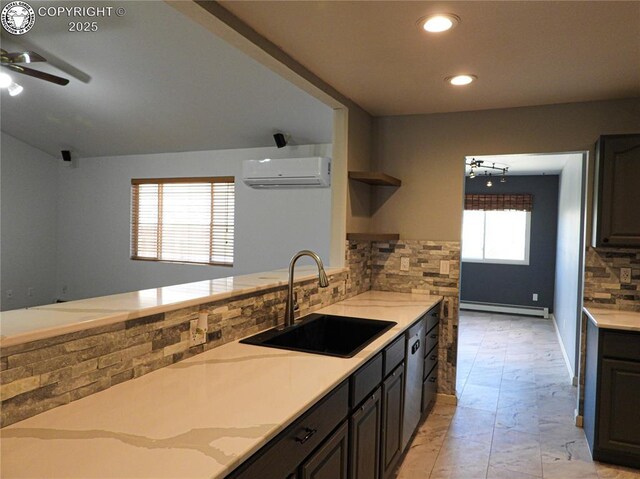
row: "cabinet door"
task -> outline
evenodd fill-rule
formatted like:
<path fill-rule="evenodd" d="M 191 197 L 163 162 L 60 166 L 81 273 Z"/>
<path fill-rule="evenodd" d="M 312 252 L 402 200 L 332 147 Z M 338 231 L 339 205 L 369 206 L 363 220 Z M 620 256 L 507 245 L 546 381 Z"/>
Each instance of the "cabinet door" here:
<path fill-rule="evenodd" d="M 632 455 L 636 457 L 636 461 L 640 465 L 640 409 L 639 405 L 640 385 L 640 362 L 609 359 L 603 357 L 601 365 L 601 376 L 599 413 L 598 446 L 603 449 Z"/>
<path fill-rule="evenodd" d="M 347 479 L 348 465 L 348 425 L 346 420 L 341 427 L 300 467 L 301 474 L 300 475 L 301 479 Z"/>
<path fill-rule="evenodd" d="M 596 203 L 594 221 L 594 246 L 640 246 L 640 216 L 635 206 L 640 204 L 640 143 L 640 134 L 632 135 L 610 135 L 600 137 L 596 147 Z"/>
<path fill-rule="evenodd" d="M 380 387 L 366 401 L 362 406 L 355 410 L 350 419 L 350 479 L 379 479 L 379 464 L 381 413 L 381 400 Z"/>
<path fill-rule="evenodd" d="M 381 477 L 386 479 L 390 477 L 399 458 L 402 452 L 402 431 L 404 382 L 404 364 L 400 364 L 384 382 L 382 386 L 382 419 L 381 442 Z"/>

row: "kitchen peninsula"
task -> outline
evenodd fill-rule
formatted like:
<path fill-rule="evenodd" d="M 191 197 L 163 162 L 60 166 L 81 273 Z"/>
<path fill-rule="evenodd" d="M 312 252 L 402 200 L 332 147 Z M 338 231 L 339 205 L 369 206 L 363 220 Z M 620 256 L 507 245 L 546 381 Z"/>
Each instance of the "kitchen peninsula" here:
<path fill-rule="evenodd" d="M 397 325 L 375 340 L 352 358 L 345 359 L 245 345 L 234 341 L 95 394 L 5 427 L 2 431 L 2 477 L 51 477 L 51 471 L 62 477 L 223 477 L 254 453 L 389 344 L 442 298 L 413 294 L 370 291 L 321 309 L 322 313 L 396 321 Z"/>

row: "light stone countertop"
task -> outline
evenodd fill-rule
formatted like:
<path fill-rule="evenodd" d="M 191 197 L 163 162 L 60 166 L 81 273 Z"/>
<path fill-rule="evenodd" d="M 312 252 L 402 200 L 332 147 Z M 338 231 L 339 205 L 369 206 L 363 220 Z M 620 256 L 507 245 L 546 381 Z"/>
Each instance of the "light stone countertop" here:
<path fill-rule="evenodd" d="M 113 295 L 19 309 L 0 313 L 0 346 L 5 347 L 124 321 L 250 293 L 288 284 L 288 268 L 273 271 L 214 279 Z M 315 265 L 304 265 L 296 268 L 295 282 L 317 278 L 317 269 Z M 342 268 L 325 268 L 328 275 L 337 274 L 347 270 Z"/>
<path fill-rule="evenodd" d="M 370 291 L 320 310 L 325 313 L 397 321 L 397 325 L 378 338 L 352 358 L 340 358 L 247 345 L 233 342 L 71 403 L 11 425 L 0 431 L 1 464 L 0 476 L 4 478 L 222 478 L 265 444 L 401 333 L 442 297 L 415 294 Z"/>
<path fill-rule="evenodd" d="M 591 307 L 586 305 L 583 310 L 594 324 L 599 328 L 634 331 L 640 331 L 640 312 L 617 310 Z"/>

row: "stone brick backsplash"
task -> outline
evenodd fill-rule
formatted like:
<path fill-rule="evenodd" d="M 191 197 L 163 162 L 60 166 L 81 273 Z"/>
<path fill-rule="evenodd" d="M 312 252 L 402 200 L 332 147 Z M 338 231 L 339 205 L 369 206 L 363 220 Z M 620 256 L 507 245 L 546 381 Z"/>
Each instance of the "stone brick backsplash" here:
<path fill-rule="evenodd" d="M 586 255 L 585 277 L 584 284 L 584 302 L 586 306 L 590 305 L 605 308 L 635 311 L 640 311 L 640 249 L 606 248 L 597 248 L 588 247 Z M 620 268 L 632 268 L 631 284 L 622 284 L 620 280 Z"/>
<path fill-rule="evenodd" d="M 444 241 L 400 240 L 391 242 L 373 242 L 372 247 L 372 289 L 390 291 L 437 295 L 445 296 L 441 312 L 439 338 L 438 385 L 438 392 L 455 396 L 458 331 L 459 282 L 460 274 L 460 243 Z M 440 260 L 449 260 L 449 274 L 440 274 Z M 401 271 L 401 260 L 404 256 L 409 258 L 409 271 Z"/>

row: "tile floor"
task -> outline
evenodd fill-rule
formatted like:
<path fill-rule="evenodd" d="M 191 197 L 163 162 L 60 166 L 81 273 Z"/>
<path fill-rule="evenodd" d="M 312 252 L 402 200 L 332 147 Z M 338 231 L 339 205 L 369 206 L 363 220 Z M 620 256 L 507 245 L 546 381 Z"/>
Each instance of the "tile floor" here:
<path fill-rule="evenodd" d="M 593 462 L 590 457 L 583 430 L 573 425 L 573 416 L 576 405 L 576 388 L 572 387 L 552 322 L 548 320 L 500 314 L 465 312 L 460 315 L 457 389 L 459 401 L 457 406 L 437 404 L 419 429 L 398 471 L 397 479 L 602 479 L 640 479 L 640 471 Z"/>

